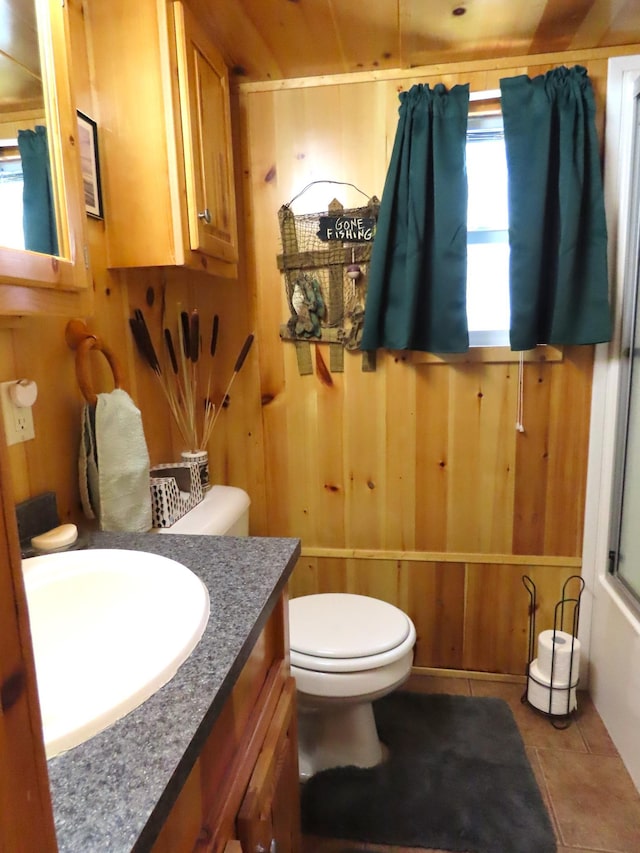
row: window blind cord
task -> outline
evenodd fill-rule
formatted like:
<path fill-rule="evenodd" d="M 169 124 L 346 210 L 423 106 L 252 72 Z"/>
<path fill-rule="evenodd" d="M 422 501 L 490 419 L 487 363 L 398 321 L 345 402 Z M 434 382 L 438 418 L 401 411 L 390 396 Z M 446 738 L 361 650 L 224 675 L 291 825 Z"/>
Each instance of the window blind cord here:
<path fill-rule="evenodd" d="M 524 379 L 524 353 L 522 350 L 519 354 L 518 379 L 518 396 L 517 407 L 516 430 L 521 433 L 526 432 L 523 423 Z"/>

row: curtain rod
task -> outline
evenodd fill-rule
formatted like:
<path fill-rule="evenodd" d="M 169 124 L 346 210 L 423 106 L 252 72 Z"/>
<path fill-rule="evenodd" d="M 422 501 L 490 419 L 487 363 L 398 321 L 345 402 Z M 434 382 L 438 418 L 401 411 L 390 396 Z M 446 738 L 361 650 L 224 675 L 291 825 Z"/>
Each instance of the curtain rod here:
<path fill-rule="evenodd" d="M 500 89 L 493 89 L 470 93 L 469 100 L 474 101 L 493 100 L 501 98 L 501 93 Z"/>

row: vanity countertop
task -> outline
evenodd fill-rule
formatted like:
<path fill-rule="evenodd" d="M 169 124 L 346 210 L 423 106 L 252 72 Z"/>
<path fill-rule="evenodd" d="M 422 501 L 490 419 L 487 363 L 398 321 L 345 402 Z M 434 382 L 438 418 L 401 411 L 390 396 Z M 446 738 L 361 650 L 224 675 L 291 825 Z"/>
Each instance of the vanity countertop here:
<path fill-rule="evenodd" d="M 208 586 L 211 614 L 203 636 L 189 658 L 170 681 L 135 710 L 83 744 L 49 760 L 48 766 L 59 853 L 126 853 L 150 849 L 256 641 L 286 583 L 299 555 L 300 545 L 297 539 L 251 537 L 247 538 L 113 533 L 94 533 L 89 547 L 145 551 L 168 557 L 188 566 Z"/>

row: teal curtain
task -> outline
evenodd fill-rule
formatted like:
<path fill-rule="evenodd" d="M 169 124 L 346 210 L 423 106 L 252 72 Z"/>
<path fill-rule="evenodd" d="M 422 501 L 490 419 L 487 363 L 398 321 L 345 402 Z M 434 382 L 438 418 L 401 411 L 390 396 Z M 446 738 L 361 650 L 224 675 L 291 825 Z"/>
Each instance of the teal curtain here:
<path fill-rule="evenodd" d="M 58 255 L 58 244 L 49 153 L 48 148 L 46 127 L 37 125 L 35 130 L 18 130 L 18 145 L 22 163 L 24 187 L 23 192 L 23 224 L 26 250 L 52 255 Z"/>
<path fill-rule="evenodd" d="M 432 89 L 427 85 L 414 85 L 409 91 L 400 93 L 399 122 L 381 202 L 370 267 L 362 343 L 362 350 L 373 350 L 380 347 L 438 352 L 460 352 L 469 348 L 466 314 L 466 221 L 467 193 L 465 153 L 469 92 L 469 85 L 455 86 L 449 92 L 442 83 Z"/>
<path fill-rule="evenodd" d="M 577 66 L 571 69 L 560 67 L 532 79 L 524 75 L 500 80 L 509 183 L 510 293 L 511 307 L 510 341 L 512 350 L 528 350 L 541 343 L 563 344 L 589 344 L 610 340 L 611 329 L 608 296 L 607 263 L 607 237 L 593 90 L 585 68 Z"/>

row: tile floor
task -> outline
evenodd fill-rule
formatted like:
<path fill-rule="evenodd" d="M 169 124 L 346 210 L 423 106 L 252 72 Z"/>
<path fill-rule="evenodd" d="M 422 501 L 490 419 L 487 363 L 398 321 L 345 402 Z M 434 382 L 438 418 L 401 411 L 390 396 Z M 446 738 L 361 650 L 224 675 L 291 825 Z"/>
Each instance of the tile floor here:
<path fill-rule="evenodd" d="M 582 692 L 578 694 L 578 709 L 568 729 L 556 730 L 546 718 L 521 701 L 524 685 L 505 682 L 418 675 L 411 677 L 403 689 L 432 693 L 451 693 L 502 698 L 509 704 L 518 726 L 555 830 L 559 853 L 640 853 L 640 797 L 588 695 Z M 408 853 L 408 849 L 304 836 L 302 853 L 357 853 L 364 850 L 382 853 Z"/>

